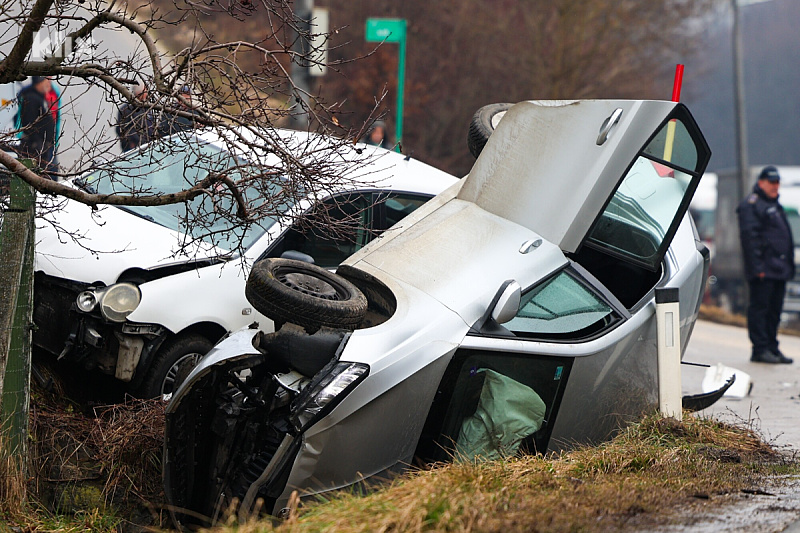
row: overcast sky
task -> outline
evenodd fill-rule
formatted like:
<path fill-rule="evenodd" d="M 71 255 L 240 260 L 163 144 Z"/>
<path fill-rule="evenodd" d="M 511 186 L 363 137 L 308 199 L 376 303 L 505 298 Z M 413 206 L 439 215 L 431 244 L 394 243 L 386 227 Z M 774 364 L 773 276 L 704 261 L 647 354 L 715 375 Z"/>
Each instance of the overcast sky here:
<path fill-rule="evenodd" d="M 800 30 L 800 3 L 796 0 L 775 0 L 768 2 L 741 7 L 743 37 L 746 114 L 749 163 L 755 167 L 769 164 L 788 165 L 800 165 Z M 704 55 L 694 63 L 686 66 L 684 98 L 705 134 L 713 153 L 708 169 L 713 171 L 736 167 L 736 142 L 733 87 L 733 69 L 731 27 L 732 16 L 729 10 L 723 13 L 718 26 L 709 29 Z"/>

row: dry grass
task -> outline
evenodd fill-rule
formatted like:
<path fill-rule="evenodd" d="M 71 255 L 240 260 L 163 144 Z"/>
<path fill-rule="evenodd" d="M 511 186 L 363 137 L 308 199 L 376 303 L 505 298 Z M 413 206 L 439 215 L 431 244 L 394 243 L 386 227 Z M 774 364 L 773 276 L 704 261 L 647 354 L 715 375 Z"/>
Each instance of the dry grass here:
<path fill-rule="evenodd" d="M 730 313 L 719 307 L 705 304 L 701 304 L 698 316 L 701 319 L 713 322 L 741 327 L 746 327 L 746 317 L 742 315 Z"/>
<path fill-rule="evenodd" d="M 700 307 L 699 314 L 699 318 L 707 321 L 729 325 L 745 328 L 747 327 L 747 318 L 743 315 L 730 313 L 717 306 L 703 304 Z M 780 333 L 788 335 L 800 336 L 800 322 L 795 320 L 780 327 Z"/>
<path fill-rule="evenodd" d="M 102 480 L 104 501 L 109 501 L 120 496 L 152 500 L 161 498 L 160 467 L 164 429 L 164 403 L 156 400 L 141 400 L 128 398 L 123 404 L 95 407 L 86 413 L 41 403 L 34 405 L 31 413 L 32 429 L 36 444 L 33 462 L 40 481 L 59 482 L 83 481 L 89 479 Z"/>
<path fill-rule="evenodd" d="M 24 531 L 119 531 L 122 524 L 132 522 L 149 526 L 158 526 L 168 523 L 159 510 L 163 501 L 163 490 L 161 482 L 161 459 L 164 430 L 164 403 L 155 400 L 146 401 L 129 398 L 121 404 L 84 408 L 67 400 L 60 392 L 50 393 L 37 390 L 32 399 L 30 419 L 32 436 L 29 462 L 28 505 L 15 504 L 6 498 L 0 499 L 0 521 L 19 525 Z"/>
<path fill-rule="evenodd" d="M 289 520 L 276 525 L 269 520 L 215 529 L 216 533 L 226 531 L 291 533 L 313 531 L 359 532 L 364 531 L 559 531 L 637 530 L 668 522 L 674 509 L 712 504 L 745 489 L 759 489 L 771 474 L 798 471 L 793 464 L 762 441 L 754 431 L 712 420 L 689 417 L 682 423 L 653 416 L 624 430 L 614 440 L 597 447 L 583 447 L 561 455 L 520 457 L 504 461 L 440 465 L 400 477 L 375 492 L 359 489 L 333 494 L 328 502 L 295 502 Z M 46 401 L 35 397 L 32 419 L 36 445 L 33 463 L 39 502 L 14 512 L 7 507 L 0 520 L 26 531 L 141 531 L 168 524 L 158 512 L 147 517 L 147 504 L 162 501 L 159 463 L 163 434 L 163 403 L 130 400 L 123 404 L 94 408 L 82 413 L 71 403 Z M 62 502 L 46 500 L 47 487 L 75 487 L 71 509 Z M 128 512 L 129 506 L 144 510 L 134 517 Z"/>
<path fill-rule="evenodd" d="M 739 491 L 759 488 L 773 473 L 798 472 L 797 467 L 763 442 L 746 424 L 735 427 L 711 420 L 687 417 L 683 423 L 651 417 L 624 430 L 616 439 L 597 447 L 585 447 L 557 456 L 530 456 L 496 462 L 440 465 L 396 479 L 374 493 L 361 488 L 333 494 L 328 502 L 295 502 L 290 519 L 277 525 L 268 520 L 214 530 L 249 532 L 272 531 L 287 533 L 314 531 L 559 531 L 636 530 L 670 521 L 673 510 L 712 505 Z M 34 481 L 27 486 L 7 473 L 15 471 L 0 454 L 0 533 L 15 525 L 20 531 L 140 531 L 168 524 L 160 510 L 163 500 L 160 465 L 163 436 L 163 403 L 129 399 L 121 404 L 89 408 L 67 401 L 62 391 L 54 394 L 37 391 L 31 404 L 32 458 L 29 472 Z M 30 505 L 18 507 L 27 487 Z M 718 314 L 718 321 L 733 320 Z"/>
<path fill-rule="evenodd" d="M 16 457 L 9 453 L 9 447 L 4 439 L 0 438 L 0 514 L 3 510 L 14 509 L 18 509 L 23 506 L 27 498 L 27 486 L 25 473 L 20 458 Z"/>
<path fill-rule="evenodd" d="M 615 440 L 597 447 L 584 447 L 559 456 L 531 456 L 495 462 L 442 465 L 399 478 L 382 490 L 365 495 L 339 493 L 326 502 L 306 504 L 293 512 L 289 520 L 275 527 L 267 521 L 239 526 L 237 532 L 274 531 L 284 533 L 315 531 L 357 532 L 480 531 L 568 531 L 633 530 L 668 521 L 673 509 L 712 502 L 721 496 L 759 487 L 766 477 L 781 469 L 795 468 L 751 431 L 710 420 L 688 417 L 683 423 L 651 417 L 623 431 Z"/>

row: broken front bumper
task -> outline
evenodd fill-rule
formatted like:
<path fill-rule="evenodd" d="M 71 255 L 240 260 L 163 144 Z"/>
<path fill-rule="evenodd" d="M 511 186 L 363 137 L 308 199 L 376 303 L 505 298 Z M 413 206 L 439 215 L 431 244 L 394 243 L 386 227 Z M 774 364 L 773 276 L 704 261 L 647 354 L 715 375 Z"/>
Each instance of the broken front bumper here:
<path fill-rule="evenodd" d="M 33 337 L 34 344 L 62 359 L 73 361 L 83 365 L 87 370 L 96 369 L 104 373 L 113 375 L 119 380 L 136 384 L 136 379 L 142 377 L 135 372 L 141 363 L 146 364 L 167 336 L 168 332 L 164 327 L 156 324 L 116 323 L 105 320 L 96 312 L 87 313 L 79 311 L 75 303 L 78 295 L 89 285 L 37 273 L 35 278 L 33 319 L 36 326 Z"/>
<path fill-rule="evenodd" d="M 281 356 L 283 343 L 291 333 L 259 334 L 256 329 L 239 330 L 219 343 L 197 366 L 177 391 L 167 409 L 163 470 L 165 490 L 176 524 L 213 525 L 221 518 L 220 514 L 238 503 L 240 519 L 246 519 L 262 510 L 272 512 L 279 497 L 284 492 L 291 470 L 302 444 L 305 431 L 328 413 L 367 376 L 369 368 L 362 364 L 340 362 L 336 356 L 348 336 L 319 334 L 299 337 L 293 346 L 300 353 L 328 342 L 327 363 L 309 379 L 296 372 Z"/>

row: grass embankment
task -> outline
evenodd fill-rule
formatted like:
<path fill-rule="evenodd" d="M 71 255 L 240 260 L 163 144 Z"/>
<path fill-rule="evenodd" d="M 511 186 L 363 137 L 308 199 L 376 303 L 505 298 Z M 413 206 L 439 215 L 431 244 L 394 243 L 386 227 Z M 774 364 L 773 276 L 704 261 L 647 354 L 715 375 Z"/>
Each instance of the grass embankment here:
<path fill-rule="evenodd" d="M 288 521 L 275 525 L 268 520 L 213 530 L 241 532 L 370 531 L 590 531 L 626 528 L 635 529 L 669 521 L 675 509 L 716 504 L 725 495 L 763 489 L 770 476 L 798 472 L 797 465 L 762 441 L 753 431 L 687 415 L 683 423 L 653 416 L 624 430 L 614 440 L 596 447 L 581 448 L 558 456 L 530 456 L 495 462 L 443 465 L 397 478 L 382 489 L 364 495 L 340 492 L 326 502 L 305 503 L 294 509 Z M 156 402 L 137 402 L 81 413 L 74 411 L 54 412 L 40 405 L 34 410 L 36 440 L 28 507 L 9 507 L 10 500 L 0 500 L 0 531 L 121 531 L 140 531 L 166 524 L 158 465 L 161 444 L 163 407 Z"/>
<path fill-rule="evenodd" d="M 721 496 L 748 491 L 759 491 L 769 476 L 797 472 L 796 465 L 764 443 L 753 431 L 705 419 L 687 417 L 683 423 L 653 416 L 628 428 L 612 441 L 596 447 L 586 447 L 558 456 L 516 458 L 499 462 L 445 465 L 399 478 L 382 490 L 365 495 L 339 493 L 326 502 L 307 504 L 293 511 L 289 520 L 274 527 L 267 521 L 214 531 L 260 532 L 265 531 L 287 532 L 326 531 L 597 531 L 629 528 L 633 530 L 649 525 L 668 522 L 675 509 L 719 503 Z"/>
<path fill-rule="evenodd" d="M 757 434 L 743 425 L 731 426 L 710 419 L 687 416 L 683 423 L 651 416 L 621 432 L 614 440 L 596 447 L 585 447 L 557 456 L 515 458 L 499 462 L 444 465 L 400 477 L 379 490 L 362 495 L 340 492 L 326 502 L 306 502 L 293 509 L 289 520 L 275 525 L 268 520 L 213 530 L 221 532 L 390 531 L 597 531 L 613 529 L 635 530 L 669 522 L 676 511 L 726 502 L 725 496 L 767 488 L 775 475 L 800 473 L 798 465 L 763 442 Z M 160 462 L 163 439 L 163 403 L 131 400 L 110 406 L 92 407 L 71 400 L 65 390 L 36 391 L 32 400 L 29 481 L 23 488 L 9 474 L 8 463 L 0 445 L 0 532 L 153 531 L 168 524 L 161 487 Z M 15 503 L 26 493 L 29 503 L 21 507 Z"/>
<path fill-rule="evenodd" d="M 700 308 L 698 316 L 701 319 L 716 323 L 746 328 L 747 324 L 746 316 L 728 312 L 719 307 L 703 304 Z M 782 324 L 780 328 L 779 332 L 786 335 L 800 336 L 800 320 L 795 318 L 790 321 Z"/>
<path fill-rule="evenodd" d="M 505 461 L 443 465 L 397 478 L 383 489 L 363 495 L 341 491 L 326 502 L 306 503 L 294 509 L 288 521 L 274 525 L 268 520 L 214 530 L 250 533 L 261 531 L 290 532 L 321 531 L 591 531 L 626 528 L 635 529 L 669 521 L 674 509 L 716 504 L 722 496 L 762 488 L 770 476 L 798 472 L 797 465 L 762 441 L 752 430 L 689 416 L 683 422 L 651 416 L 623 431 L 614 440 L 596 447 L 585 447 L 557 456 L 513 458 Z M 0 531 L 119 531 L 133 531 L 166 525 L 161 507 L 160 478 L 158 463 L 163 407 L 156 402 L 139 402 L 92 411 L 92 416 L 75 412 L 45 412 L 38 406 L 33 474 L 36 481 L 28 492 L 32 503 L 22 508 L 2 507 Z"/>

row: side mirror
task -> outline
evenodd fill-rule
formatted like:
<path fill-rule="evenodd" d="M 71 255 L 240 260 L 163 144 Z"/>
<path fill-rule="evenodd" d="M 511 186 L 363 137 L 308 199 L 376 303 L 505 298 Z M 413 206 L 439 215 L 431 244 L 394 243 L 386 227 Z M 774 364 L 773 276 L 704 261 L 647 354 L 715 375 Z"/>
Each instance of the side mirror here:
<path fill-rule="evenodd" d="M 315 260 L 312 256 L 296 250 L 287 250 L 282 253 L 280 257 L 288 259 L 297 260 L 312 264 L 315 264 Z"/>
<path fill-rule="evenodd" d="M 503 324 L 514 318 L 518 312 L 521 299 L 521 286 L 514 280 L 508 280 L 502 284 L 494 299 L 494 304 L 491 310 L 491 318 L 498 324 Z"/>

